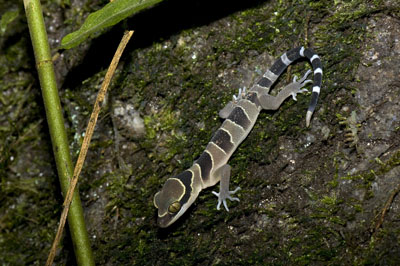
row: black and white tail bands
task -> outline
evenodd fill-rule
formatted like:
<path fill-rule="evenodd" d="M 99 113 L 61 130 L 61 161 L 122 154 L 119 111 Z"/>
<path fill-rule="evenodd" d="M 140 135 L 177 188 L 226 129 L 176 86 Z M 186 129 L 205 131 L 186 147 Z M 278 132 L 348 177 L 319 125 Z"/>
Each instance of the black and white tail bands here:
<path fill-rule="evenodd" d="M 322 84 L 322 65 L 319 56 L 310 48 L 298 47 L 288 51 L 278 58 L 272 66 L 263 76 L 258 82 L 257 84 L 262 87 L 269 89 L 276 80 L 284 71 L 290 64 L 299 59 L 305 57 L 311 62 L 313 69 L 314 78 L 312 91 L 312 95 L 309 107 L 307 113 L 306 118 L 306 122 L 307 126 L 309 126 L 311 118 L 317 104 L 321 86 Z"/>

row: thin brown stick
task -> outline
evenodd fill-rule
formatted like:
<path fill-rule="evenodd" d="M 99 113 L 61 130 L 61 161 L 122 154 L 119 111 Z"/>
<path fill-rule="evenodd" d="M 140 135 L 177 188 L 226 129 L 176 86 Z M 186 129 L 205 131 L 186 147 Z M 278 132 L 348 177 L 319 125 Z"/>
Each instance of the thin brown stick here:
<path fill-rule="evenodd" d="M 83 166 L 84 162 L 94 130 L 101 107 L 100 108 L 100 103 L 104 100 L 107 90 L 120 58 L 123 52 L 133 33 L 133 31 L 126 31 L 119 45 L 105 76 L 104 80 L 97 96 L 92 113 L 90 117 L 89 121 L 81 148 L 74 170 L 73 176 L 66 196 L 63 204 L 64 208 L 60 220 L 58 230 L 46 263 L 46 266 L 52 265 L 56 252 L 57 247 L 61 237 L 65 224 L 72 198 L 81 170 Z"/>
<path fill-rule="evenodd" d="M 305 19 L 304 32 L 304 38 L 305 46 L 309 47 L 307 46 L 309 46 L 308 31 L 309 25 L 308 26 L 310 19 L 310 14 L 307 14 Z"/>
<path fill-rule="evenodd" d="M 385 204 L 380 213 L 380 216 L 378 220 L 375 225 L 374 232 L 375 233 L 382 225 L 384 221 L 384 218 L 392 203 L 395 197 L 400 191 L 400 183 L 395 190 L 393 190 Z"/>

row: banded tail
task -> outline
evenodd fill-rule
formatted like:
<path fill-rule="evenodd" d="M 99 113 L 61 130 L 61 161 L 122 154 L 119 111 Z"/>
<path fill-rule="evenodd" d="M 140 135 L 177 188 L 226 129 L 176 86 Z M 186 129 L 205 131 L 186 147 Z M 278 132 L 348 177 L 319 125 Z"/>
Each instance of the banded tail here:
<path fill-rule="evenodd" d="M 322 86 L 322 65 L 321 61 L 319 57 L 311 48 L 299 47 L 292 49 L 281 55 L 275 62 L 270 69 L 266 71 L 262 78 L 257 82 L 257 85 L 265 89 L 268 94 L 269 89 L 274 83 L 280 75 L 284 72 L 287 67 L 295 61 L 301 58 L 307 58 L 311 62 L 313 70 L 314 78 L 312 91 L 312 95 L 310 103 L 306 116 L 306 124 L 308 128 L 311 118 L 317 104 L 321 86 Z"/>

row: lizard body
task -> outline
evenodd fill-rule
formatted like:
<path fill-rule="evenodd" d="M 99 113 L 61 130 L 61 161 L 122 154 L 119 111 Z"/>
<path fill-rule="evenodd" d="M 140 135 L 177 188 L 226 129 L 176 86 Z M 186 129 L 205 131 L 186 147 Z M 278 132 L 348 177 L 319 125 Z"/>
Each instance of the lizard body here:
<path fill-rule="evenodd" d="M 154 195 L 154 204 L 158 209 L 158 226 L 167 227 L 177 220 L 190 206 L 197 198 L 201 190 L 220 182 L 220 193 L 213 192 L 218 198 L 218 211 L 222 203 L 228 212 L 226 199 L 239 201 L 239 199 L 231 196 L 241 188 L 237 187 L 234 191 L 229 191 L 229 183 L 231 168 L 227 163 L 232 154 L 250 132 L 254 125 L 261 110 L 277 110 L 286 98 L 292 96 L 296 101 L 296 94 L 308 91 L 301 88 L 308 83 L 313 82 L 311 101 L 306 116 L 306 125 L 309 126 L 311 118 L 317 103 L 322 81 L 322 66 L 319 56 L 310 48 L 299 47 L 290 50 L 277 59 L 270 69 L 266 71 L 259 81 L 248 91 L 240 89 L 238 96 L 233 96 L 233 100 L 226 105 L 219 113 L 220 117 L 225 119 L 221 126 L 214 134 L 204 151 L 191 167 L 178 175 L 167 179 L 161 191 Z M 294 81 L 286 86 L 275 97 L 269 94 L 270 88 L 288 66 L 293 62 L 304 57 L 310 61 L 313 68 L 314 81 L 306 80 L 310 70 L 298 82 L 294 76 Z"/>

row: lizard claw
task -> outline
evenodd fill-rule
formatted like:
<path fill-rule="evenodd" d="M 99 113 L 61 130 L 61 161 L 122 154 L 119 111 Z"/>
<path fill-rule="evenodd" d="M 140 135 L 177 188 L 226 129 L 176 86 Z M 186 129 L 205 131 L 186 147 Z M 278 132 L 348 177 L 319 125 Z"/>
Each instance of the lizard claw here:
<path fill-rule="evenodd" d="M 231 196 L 241 189 L 242 188 L 238 187 L 233 191 L 228 191 L 228 193 L 226 193 L 222 192 L 218 193 L 214 191 L 211 192 L 218 197 L 217 211 L 218 210 L 220 210 L 221 203 L 223 204 L 226 210 L 226 211 L 230 212 L 229 211 L 227 204 L 227 199 L 229 199 L 231 201 L 240 201 L 239 198 Z"/>
<path fill-rule="evenodd" d="M 247 92 L 246 91 L 246 87 L 244 87 L 243 90 L 240 88 L 239 89 L 237 97 L 236 95 L 233 95 L 233 102 L 236 103 L 240 100 L 244 98 Z"/>
<path fill-rule="evenodd" d="M 297 88 L 297 90 L 293 91 L 291 94 L 293 100 L 297 101 L 297 97 L 296 99 L 297 93 L 301 93 L 308 92 L 308 90 L 306 89 L 300 89 L 303 87 L 308 83 L 312 83 L 312 80 L 306 80 L 307 76 L 311 73 L 311 70 L 308 70 L 302 78 L 298 81 L 297 80 L 297 76 L 294 76 L 292 85 L 293 83 Z"/>
<path fill-rule="evenodd" d="M 299 83 L 303 83 L 306 79 L 307 77 L 311 72 L 311 70 L 308 70 L 305 74 L 299 81 Z M 297 77 L 295 75 L 293 82 L 296 82 Z M 306 80 L 309 81 L 311 80 Z"/>

